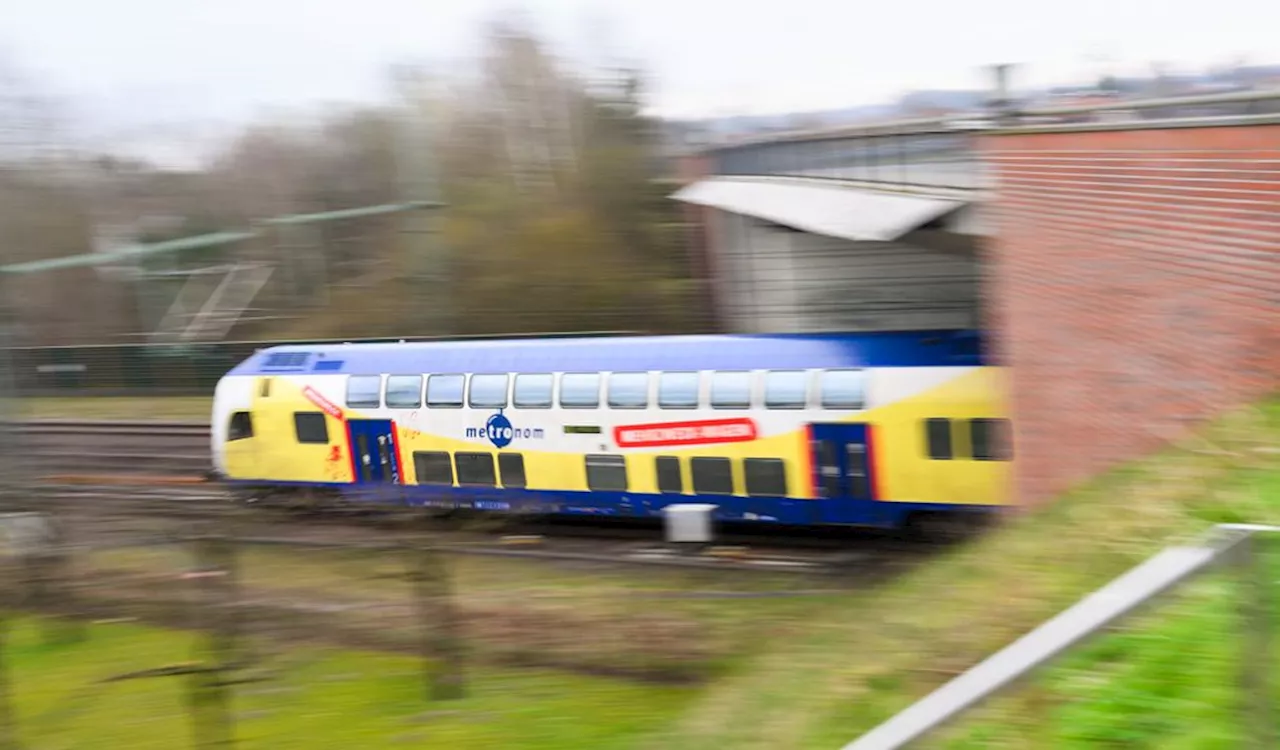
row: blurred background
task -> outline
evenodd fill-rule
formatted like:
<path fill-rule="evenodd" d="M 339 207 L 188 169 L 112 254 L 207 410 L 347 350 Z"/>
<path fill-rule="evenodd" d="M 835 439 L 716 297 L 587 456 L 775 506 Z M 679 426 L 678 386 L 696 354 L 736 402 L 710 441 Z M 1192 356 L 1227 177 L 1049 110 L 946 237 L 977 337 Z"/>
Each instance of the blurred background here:
<path fill-rule="evenodd" d="M 1263 0 L 898 3 L 625 0 L 216 2 L 44 0 L 0 12 L 0 502 L 0 577 L 14 606 L 0 613 L 0 748 L 194 746 L 313 747 L 841 747 L 1171 543 L 1200 538 L 1213 524 L 1280 520 L 1280 438 L 1280 4 Z M 208 481 L 210 393 L 225 372 L 268 343 L 616 333 L 901 331 L 978 330 L 984 355 L 1006 372 L 1014 429 L 1013 491 L 1031 510 L 966 545 L 906 545 L 893 535 L 725 544 L 679 561 L 648 532 L 530 530 L 507 521 L 447 529 L 383 519 L 242 512 Z M 1277 666 L 1268 598 L 1280 566 L 1274 554 L 1247 575 L 1207 578 L 1175 603 L 1084 650 L 938 741 L 952 748 L 1237 747 L 1277 731 L 1275 689 L 1249 665 Z M 1236 548 L 1214 536 L 1204 560 L 1235 560 Z M 224 546 L 189 534 L 212 527 Z"/>

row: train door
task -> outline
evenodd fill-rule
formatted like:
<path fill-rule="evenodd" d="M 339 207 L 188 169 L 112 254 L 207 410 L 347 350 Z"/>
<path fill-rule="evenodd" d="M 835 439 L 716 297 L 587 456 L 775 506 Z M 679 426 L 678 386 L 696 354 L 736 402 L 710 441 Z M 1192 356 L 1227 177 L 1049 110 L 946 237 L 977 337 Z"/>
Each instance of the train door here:
<path fill-rule="evenodd" d="M 365 419 L 348 420 L 348 428 L 351 450 L 355 465 L 355 482 L 363 484 L 400 484 L 400 474 L 395 446 L 393 423 L 389 420 Z"/>
<path fill-rule="evenodd" d="M 867 424 L 813 424 L 811 428 L 815 488 L 820 498 L 854 501 L 868 501 L 875 500 L 871 478 L 871 465 L 867 442 Z M 840 522 L 846 514 L 839 507 L 830 509 L 827 522 Z"/>

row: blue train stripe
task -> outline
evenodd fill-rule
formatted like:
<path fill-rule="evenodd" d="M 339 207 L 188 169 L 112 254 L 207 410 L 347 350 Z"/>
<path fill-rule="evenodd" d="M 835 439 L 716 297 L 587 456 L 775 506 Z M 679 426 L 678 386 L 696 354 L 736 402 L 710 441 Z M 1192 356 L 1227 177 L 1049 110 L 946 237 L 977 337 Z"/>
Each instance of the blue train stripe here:
<path fill-rule="evenodd" d="M 613 337 L 574 339 L 523 339 L 492 341 L 424 342 L 396 344 L 298 345 L 272 347 L 259 351 L 228 374 L 249 376 L 313 372 L 352 374 L 421 373 L 591 372 L 608 371 L 755 370 L 765 361 L 771 369 L 975 366 L 985 364 L 978 332 L 969 330 L 932 330 L 925 331 L 842 334 L 791 334 Z"/>
<path fill-rule="evenodd" d="M 714 495 L 671 495 L 625 492 L 587 492 L 507 489 L 486 487 L 450 487 L 423 485 L 355 485 L 348 483 L 268 482 L 245 480 L 227 480 L 227 484 L 249 488 L 277 487 L 283 489 L 317 488 L 335 490 L 341 497 L 353 501 L 421 507 L 468 509 L 530 515 L 588 515 L 635 519 L 660 518 L 668 505 L 696 502 L 716 505 L 715 519 L 721 521 L 746 521 L 798 526 L 811 525 L 841 525 L 886 528 L 896 528 L 905 523 L 909 514 L 921 512 L 999 512 L 1004 506 L 938 503 L 883 502 L 870 500 L 769 498 Z"/>

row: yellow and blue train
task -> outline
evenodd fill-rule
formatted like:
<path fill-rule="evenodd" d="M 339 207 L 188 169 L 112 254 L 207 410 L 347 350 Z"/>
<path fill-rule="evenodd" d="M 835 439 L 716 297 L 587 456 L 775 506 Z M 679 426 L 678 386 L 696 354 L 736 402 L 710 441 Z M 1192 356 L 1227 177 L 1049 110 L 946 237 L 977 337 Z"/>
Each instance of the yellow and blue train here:
<path fill-rule="evenodd" d="M 923 516 L 950 511 L 996 510 L 1009 503 L 1010 434 L 1001 369 L 984 363 L 977 332 L 951 330 L 827 334 L 657 336 L 278 346 L 261 350 L 226 374 L 217 385 L 212 420 L 213 463 L 220 479 L 249 491 L 316 491 L 420 505 L 490 511 L 656 518 L 673 502 L 713 503 L 717 520 L 809 525 L 902 526 Z"/>

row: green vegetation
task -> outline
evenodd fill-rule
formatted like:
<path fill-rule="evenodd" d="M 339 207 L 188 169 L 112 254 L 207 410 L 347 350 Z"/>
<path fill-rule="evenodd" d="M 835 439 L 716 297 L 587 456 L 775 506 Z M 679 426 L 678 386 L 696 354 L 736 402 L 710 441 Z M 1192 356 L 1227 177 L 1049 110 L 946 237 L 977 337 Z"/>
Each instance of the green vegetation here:
<path fill-rule="evenodd" d="M 237 686 L 233 706 L 239 748 L 353 748 L 398 746 L 553 748 L 575 747 L 626 748 L 654 722 L 673 716 L 689 696 L 690 690 L 540 670 L 475 669 L 471 674 L 471 695 L 464 700 L 429 704 L 424 700 L 419 662 L 409 657 L 350 650 L 294 648 L 266 663 L 265 680 Z M 28 747 L 190 748 L 192 735 L 184 677 L 157 677 L 102 683 L 112 676 L 183 663 L 192 657 L 197 635 L 124 624 L 94 625 L 87 640 L 75 645 L 45 645 L 38 628 L 25 621 L 13 630 L 7 653 L 21 742 Z"/>
<path fill-rule="evenodd" d="M 845 594 L 817 592 L 796 597 L 797 578 L 784 574 L 752 574 L 554 563 L 545 561 L 460 555 L 448 560 L 455 600 L 473 658 L 495 664 L 531 664 L 588 673 L 607 673 L 672 683 L 704 682 L 725 673 L 770 636 Z M 411 561 L 403 554 L 248 546 L 239 556 L 240 579 L 246 595 L 257 602 L 252 618 L 291 639 L 305 622 L 310 633 L 395 651 L 413 650 L 422 628 L 414 594 L 404 576 Z M 173 546 L 102 550 L 83 560 L 92 593 L 84 595 L 95 602 L 125 601 L 128 612 L 144 608 L 164 618 L 164 602 L 184 602 L 191 586 L 174 575 L 191 564 L 187 550 Z"/>
<path fill-rule="evenodd" d="M 1237 613 L 1241 592 L 1226 570 L 1214 573 L 1117 633 L 1100 638 L 1064 659 L 1018 691 L 975 714 L 972 720 L 948 733 L 939 745 L 956 750 L 973 750 L 997 747 L 1022 748 L 1230 748 L 1247 746 L 1240 725 L 1241 623 Z M 1272 582 L 1280 578 L 1276 555 L 1269 559 Z"/>
<path fill-rule="evenodd" d="M 650 748 L 831 748 L 856 737 L 1168 544 L 1200 535 L 1214 522 L 1280 522 L 1280 399 L 1216 421 L 1180 444 L 1102 477 L 1050 506 L 1027 512 L 979 541 L 940 554 L 936 560 L 887 584 L 831 595 L 783 599 L 704 599 L 647 597 L 658 591 L 773 590 L 806 583 L 741 577 L 735 584 L 701 573 L 559 566 L 477 558 L 456 559 L 458 590 L 481 670 L 503 670 L 513 655 L 543 654 L 560 674 L 583 674 L 592 668 L 692 662 L 707 681 L 698 687 L 630 687 L 646 697 L 635 705 L 635 719 L 653 725 L 643 733 L 600 734 L 590 745 Z M 1074 654 L 1029 683 L 934 738 L 931 746 L 948 748 L 1235 747 L 1238 645 L 1231 578 L 1216 573 L 1169 602 Z M 297 553 L 261 550 L 245 554 L 246 585 L 271 600 L 371 603 L 403 597 L 392 562 L 305 560 Z M 97 563 L 121 578 L 174 568 L 151 552 L 102 552 Z M 569 718 L 600 709 L 585 692 L 554 707 Z M 551 744 L 568 747 L 587 740 L 548 731 Z M 386 609 L 381 612 L 383 630 L 408 633 Z M 564 731 L 587 731 L 566 717 Z"/>
<path fill-rule="evenodd" d="M 21 403 L 20 413 L 27 419 L 115 420 L 206 421 L 210 419 L 212 399 L 208 397 L 43 397 L 24 399 Z"/>
<path fill-rule="evenodd" d="M 1181 445 L 1107 475 L 1049 507 L 1027 513 L 985 539 L 939 557 L 936 562 L 886 586 L 835 601 L 762 647 L 749 664 L 709 688 L 651 748 L 835 748 L 884 720 L 1164 546 L 1204 531 L 1211 523 L 1243 521 L 1266 523 L 1280 521 L 1280 402 L 1274 402 L 1225 418 Z M 1218 643 L 1197 666 L 1182 668 L 1180 658 L 1224 637 L 1232 626 L 1217 584 L 1208 584 L 1186 600 L 1186 616 L 1134 622 L 1123 635 L 1103 640 L 1007 703 L 993 705 L 987 724 L 958 727 L 973 733 L 941 746 L 995 748 L 1176 746 L 1169 741 L 1199 743 L 1231 736 L 1231 681 L 1223 681 L 1237 641 Z M 1196 733 L 1179 733 L 1196 722 Z"/>

